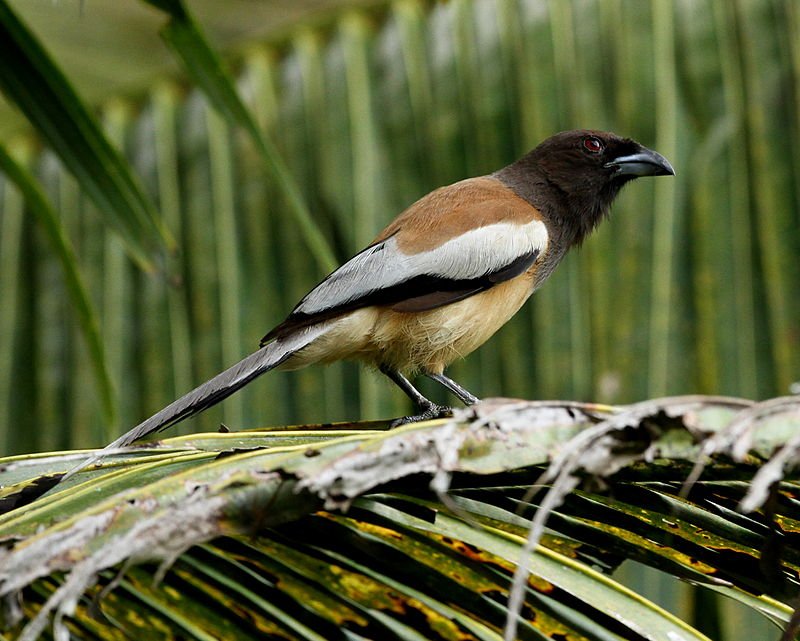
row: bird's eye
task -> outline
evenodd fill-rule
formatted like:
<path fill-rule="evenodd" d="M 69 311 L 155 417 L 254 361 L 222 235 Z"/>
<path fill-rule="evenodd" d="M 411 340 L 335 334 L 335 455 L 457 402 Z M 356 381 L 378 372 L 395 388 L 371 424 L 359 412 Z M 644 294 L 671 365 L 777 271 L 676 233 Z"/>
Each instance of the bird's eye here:
<path fill-rule="evenodd" d="M 602 142 L 599 138 L 593 136 L 589 136 L 584 138 L 582 142 L 584 149 L 592 153 L 598 153 L 603 152 L 604 146 Z"/>

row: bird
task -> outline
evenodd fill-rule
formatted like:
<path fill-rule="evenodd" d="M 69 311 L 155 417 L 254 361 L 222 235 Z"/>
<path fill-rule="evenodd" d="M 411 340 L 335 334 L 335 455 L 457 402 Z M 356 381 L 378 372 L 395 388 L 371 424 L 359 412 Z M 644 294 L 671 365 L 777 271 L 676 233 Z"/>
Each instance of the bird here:
<path fill-rule="evenodd" d="M 452 408 L 431 402 L 412 383 L 410 378 L 421 374 L 437 382 L 468 406 L 480 400 L 444 373 L 447 365 L 477 349 L 511 318 L 550 275 L 570 248 L 579 245 L 606 216 L 621 187 L 639 176 L 675 175 L 672 166 L 662 155 L 629 138 L 594 130 L 573 130 L 554 134 L 516 161 L 488 175 L 470 178 L 436 189 L 409 206 L 382 230 L 372 243 L 341 265 L 304 296 L 285 319 L 261 339 L 260 349 L 173 402 L 108 445 L 103 451 L 121 448 L 209 408 L 270 370 L 294 370 L 313 364 L 356 359 L 383 373 L 412 400 L 416 413 L 394 420 L 393 426 L 450 415 Z"/>

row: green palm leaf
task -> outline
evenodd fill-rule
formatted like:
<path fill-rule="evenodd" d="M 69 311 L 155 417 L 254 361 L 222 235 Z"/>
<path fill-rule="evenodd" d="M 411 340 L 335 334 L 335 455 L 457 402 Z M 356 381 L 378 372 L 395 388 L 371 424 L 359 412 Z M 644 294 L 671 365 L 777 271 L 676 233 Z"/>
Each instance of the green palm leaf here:
<path fill-rule="evenodd" d="M 255 120 L 237 94 L 233 79 L 225 70 L 222 62 L 207 42 L 198 24 L 192 18 L 181 0 L 145 0 L 171 15 L 170 20 L 161 33 L 164 39 L 180 58 L 193 82 L 203 90 L 215 109 L 231 123 L 242 127 L 252 139 L 276 183 L 284 193 L 289 211 L 293 216 L 321 270 L 326 273 L 332 271 L 338 264 L 328 242 L 313 219 L 299 187 L 273 143 L 258 127 Z"/>
<path fill-rule="evenodd" d="M 155 267 L 153 259 L 164 246 L 171 251 L 175 249 L 174 241 L 164 226 L 151 200 L 142 189 L 127 163 L 105 138 L 97 123 L 61 71 L 35 37 L 17 17 L 6 2 L 2 0 L 0 4 L 0 37 L 6 48 L 0 68 L 0 90 L 19 107 L 51 148 L 56 152 L 124 242 L 129 254 L 142 268 L 152 271 Z"/>
<path fill-rule="evenodd" d="M 98 316 L 94 309 L 83 278 L 78 270 L 75 251 L 56 214 L 35 180 L 22 164 L 10 154 L 0 144 L 0 169 L 17 186 L 25 201 L 28 209 L 37 219 L 45 231 L 54 253 L 58 258 L 64 273 L 70 299 L 88 347 L 97 388 L 100 392 L 100 397 L 104 420 L 111 425 L 115 423 L 116 409 L 112 383 L 107 368 L 104 350 L 100 334 Z"/>
<path fill-rule="evenodd" d="M 800 530 L 796 477 L 752 481 L 753 476 L 800 426 L 797 399 L 769 412 L 742 400 L 694 397 L 648 402 L 631 408 L 489 401 L 449 419 L 385 432 L 380 426 L 340 426 L 334 431 L 286 429 L 175 438 L 121 453 L 57 486 L 63 472 L 83 456 L 79 452 L 3 460 L 0 538 L 14 543 L 0 558 L 0 590 L 24 603 L 13 624 L 24 640 L 38 638 L 52 615 L 55 631 L 64 625 L 104 631 L 89 614 L 98 607 L 110 635 L 116 627 L 133 636 L 160 629 L 181 630 L 195 639 L 225 635 L 246 638 L 268 632 L 298 639 L 367 638 L 500 639 L 507 621 L 514 576 L 522 559 L 529 568 L 520 584 L 521 608 L 514 638 L 665 639 L 706 639 L 700 632 L 616 582 L 608 575 L 629 558 L 739 601 L 784 628 L 790 620 L 800 558 L 792 541 Z M 713 455 L 686 498 L 682 487 L 694 460 L 705 446 L 735 432 L 744 420 L 759 437 L 734 461 L 741 434 Z M 524 553 L 529 527 L 542 515 L 547 525 L 532 555 Z M 743 515 L 736 506 L 765 483 L 772 488 L 752 512 Z M 147 613 L 132 620 L 123 613 L 132 606 Z M 557 493 L 565 478 L 567 494 Z"/>

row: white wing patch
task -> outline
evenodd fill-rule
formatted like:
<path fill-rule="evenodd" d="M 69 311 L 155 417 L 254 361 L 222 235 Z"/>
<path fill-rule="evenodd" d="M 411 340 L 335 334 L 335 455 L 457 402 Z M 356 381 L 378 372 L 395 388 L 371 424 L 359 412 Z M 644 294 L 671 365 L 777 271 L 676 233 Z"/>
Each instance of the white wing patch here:
<path fill-rule="evenodd" d="M 415 254 L 405 254 L 398 248 L 396 239 L 392 237 L 365 250 L 343 265 L 315 288 L 299 303 L 293 313 L 313 314 L 348 303 L 371 293 L 392 287 L 416 277 L 425 275 L 454 280 L 467 280 L 481 277 L 504 268 L 518 258 L 538 250 L 541 255 L 547 247 L 548 236 L 545 224 L 537 220 L 526 224 L 498 223 L 471 230 L 446 242 L 435 249 Z"/>

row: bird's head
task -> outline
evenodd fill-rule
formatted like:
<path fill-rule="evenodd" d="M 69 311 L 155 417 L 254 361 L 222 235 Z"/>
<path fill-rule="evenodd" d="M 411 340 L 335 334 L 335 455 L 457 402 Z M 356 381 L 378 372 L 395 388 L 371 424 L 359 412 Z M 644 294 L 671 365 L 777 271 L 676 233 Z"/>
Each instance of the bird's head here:
<path fill-rule="evenodd" d="M 530 153 L 531 159 L 540 166 L 548 178 L 565 191 L 581 188 L 600 190 L 611 184 L 620 186 L 630 180 L 641 176 L 674 175 L 674 170 L 668 161 L 661 155 L 628 138 L 622 138 L 612 133 L 588 130 L 576 130 L 559 133 L 545 140 Z"/>
<path fill-rule="evenodd" d="M 532 203 L 575 231 L 571 242 L 580 242 L 606 215 L 613 200 L 623 186 L 633 179 L 643 176 L 674 175 L 673 167 L 663 156 L 631 139 L 619 137 L 613 133 L 589 130 L 573 130 L 559 133 L 545 140 L 520 160 L 505 169 L 516 184 L 533 197 L 544 201 Z M 525 190 L 524 183 L 530 186 Z"/>

